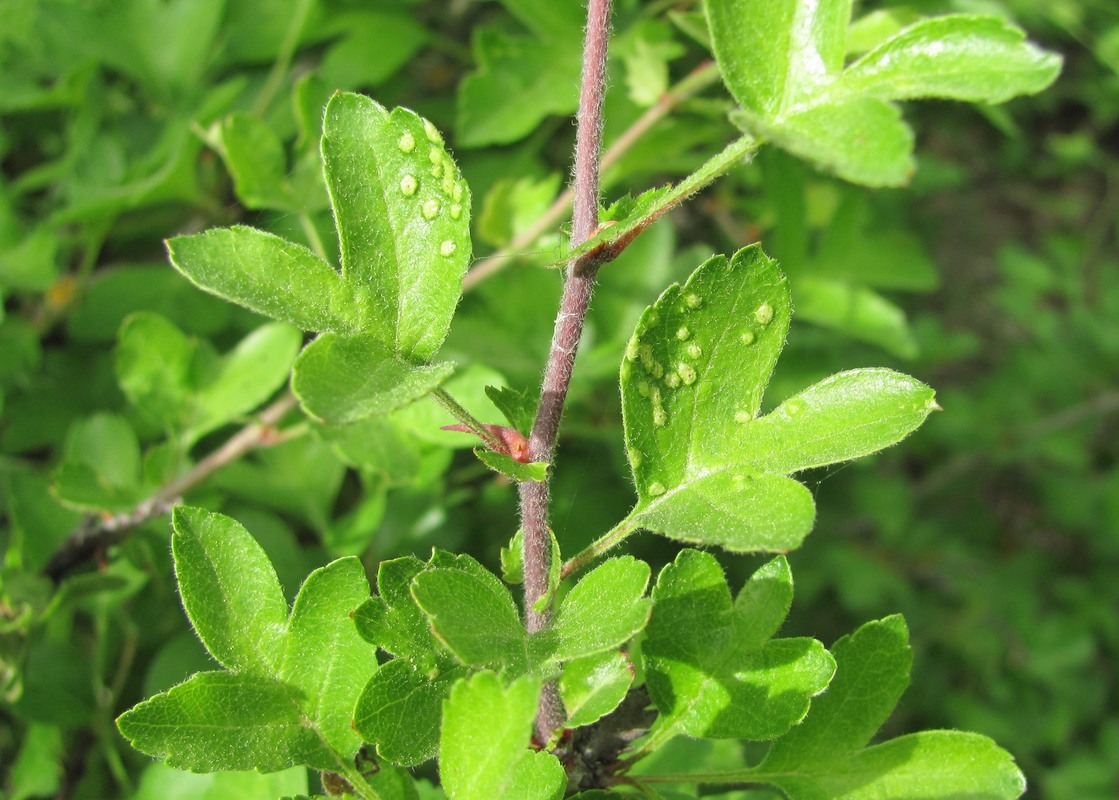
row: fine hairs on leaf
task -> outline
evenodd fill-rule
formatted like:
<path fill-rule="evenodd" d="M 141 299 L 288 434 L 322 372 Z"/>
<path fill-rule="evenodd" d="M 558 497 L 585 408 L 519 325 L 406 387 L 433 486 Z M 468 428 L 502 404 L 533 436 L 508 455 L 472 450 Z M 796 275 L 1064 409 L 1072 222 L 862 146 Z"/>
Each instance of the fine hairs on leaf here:
<path fill-rule="evenodd" d="M 867 623 L 829 648 L 813 637 L 778 635 L 795 598 L 787 552 L 800 547 L 816 521 L 815 500 L 800 473 L 872 455 L 903 441 L 938 408 L 933 389 L 909 375 L 873 365 L 771 386 L 802 285 L 816 321 L 826 321 L 835 296 L 879 298 L 841 274 L 790 278 L 760 244 L 687 254 L 688 276 L 670 259 L 616 321 L 589 317 L 594 286 L 611 282 L 611 263 L 668 212 L 766 147 L 791 154 L 762 162 L 769 182 L 793 156 L 845 181 L 874 187 L 902 185 L 913 173 L 913 136 L 897 102 L 928 97 L 994 104 L 1048 87 L 1061 63 L 1004 20 L 965 14 L 916 19 L 853 51 L 850 0 L 704 0 L 701 10 L 651 16 L 621 34 L 630 103 L 658 104 L 672 61 L 684 53 L 671 22 L 710 46 L 729 95 L 714 121 L 725 148 L 689 158 L 684 179 L 611 204 L 600 221 L 603 120 L 612 13 L 610 0 L 567 5 L 549 0 L 503 0 L 509 27 L 482 26 L 472 45 L 476 68 L 462 81 L 453 140 L 416 112 L 303 79 L 293 91 L 301 135 L 291 154 L 264 118 L 238 110 L 203 133 L 222 156 L 243 207 L 291 214 L 304 229 L 300 240 L 240 224 L 171 238 L 166 244 L 173 266 L 200 289 L 274 320 L 219 352 L 153 311 L 128 315 L 117 336 L 116 371 L 123 394 L 147 423 L 171 432 L 170 455 L 141 457 L 141 439 L 125 416 L 103 413 L 73 427 L 53 488 L 58 497 L 83 510 L 125 512 L 145 497 L 154 470 L 266 401 L 290 377 L 291 389 L 273 424 L 298 405 L 297 449 L 281 443 L 254 463 L 231 465 L 171 518 L 174 576 L 184 611 L 213 667 L 165 685 L 116 719 L 134 749 L 191 772 L 317 770 L 325 793 L 369 800 L 539 800 L 674 797 L 662 784 L 774 790 L 793 800 L 1020 796 L 1026 784 L 1011 755 L 981 734 L 926 730 L 871 744 L 908 684 L 912 658 L 905 621 L 898 615 Z M 453 326 L 472 252 L 471 191 L 446 142 L 467 150 L 522 141 L 550 114 L 577 111 L 572 224 L 551 344 L 539 392 L 513 389 L 540 368 L 494 352 L 495 372 Z M 553 530 L 553 494 L 575 485 L 556 480 L 555 454 L 568 392 L 610 416 L 609 395 L 571 384 L 577 365 L 618 379 L 622 442 L 636 499 L 621 521 L 564 564 L 570 542 Z M 510 544 L 498 553 L 451 553 L 477 506 L 511 509 L 516 492 L 521 514 L 489 537 Z M 342 15 L 312 37 L 316 46 L 341 34 L 350 46 L 323 61 L 326 75 L 353 61 L 376 86 L 386 66 L 363 62 Z M 608 550 L 641 529 L 685 545 L 660 566 Z M 299 561 L 275 541 L 276 519 L 250 509 L 262 497 L 299 523 L 300 535 L 319 548 Z M 660 755 L 695 742 L 733 756 L 717 770 Z M 382 22 L 406 52 L 427 34 L 387 11 Z M 850 238 L 874 239 L 853 201 L 839 206 Z M 744 579 L 724 553 L 773 553 Z M 483 216 L 487 231 L 513 230 L 492 217 L 511 193 L 506 180 Z M 312 4 L 306 4 L 276 64 L 291 60 Z M 768 742 L 761 759 L 744 760 L 742 742 Z M 280 576 L 303 578 L 290 605 Z M 551 180 L 525 173 L 541 193 L 558 191 Z M 522 300 L 513 281 L 503 302 L 503 313 Z M 318 188 L 304 199 L 296 186 L 310 179 Z M 440 784 L 416 783 L 414 766 Z M 282 481 L 263 466 L 285 463 Z"/>

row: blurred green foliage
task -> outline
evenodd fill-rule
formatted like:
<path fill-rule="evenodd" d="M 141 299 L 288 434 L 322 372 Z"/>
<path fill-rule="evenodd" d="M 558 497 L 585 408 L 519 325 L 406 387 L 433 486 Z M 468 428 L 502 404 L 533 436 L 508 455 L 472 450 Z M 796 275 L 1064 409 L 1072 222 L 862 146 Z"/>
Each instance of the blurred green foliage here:
<path fill-rule="evenodd" d="M 558 196 L 570 153 L 579 27 L 554 0 L 169 0 L 5 0 L 0 7 L 0 756 L 2 791 L 10 798 L 270 797 L 308 791 L 304 774 L 193 776 L 148 763 L 121 740 L 112 722 L 123 709 L 205 667 L 208 658 L 188 631 L 170 573 L 168 517 L 156 516 L 57 584 L 42 572 L 69 534 L 98 526 L 100 514 L 129 508 L 222 445 L 275 384 L 275 361 L 218 412 L 184 393 L 222 389 L 222 365 L 235 360 L 262 319 L 196 291 L 165 263 L 164 237 L 242 222 L 333 252 L 317 147 L 324 103 L 334 89 L 364 90 L 387 106 L 405 104 L 438 123 L 474 191 L 476 247 L 505 248 Z M 877 21 L 948 10 L 1006 14 L 1067 59 L 1063 78 L 1046 94 L 983 110 L 933 103 L 906 110 L 918 133 L 918 170 L 910 188 L 867 193 L 768 152 L 654 227 L 603 272 L 577 367 L 554 484 L 554 528 L 571 553 L 612 526 L 630 508 L 616 376 L 621 350 L 643 308 L 704 258 L 761 239 L 789 276 L 795 312 L 789 345 L 765 400 L 770 407 L 828 373 L 854 366 L 895 366 L 933 385 L 943 408 L 904 446 L 862 463 L 807 474 L 820 514 L 808 548 L 790 556 L 798 592 L 785 633 L 831 641 L 867 619 L 903 612 L 916 650 L 914 680 L 885 733 L 948 726 L 987 733 L 1015 755 L 1030 781 L 1029 797 L 1104 799 L 1119 793 L 1119 354 L 1119 12 L 1112 0 L 942 0 L 912 4 L 863 2 L 857 11 Z M 367 564 L 436 546 L 470 552 L 491 567 L 513 531 L 514 491 L 469 455 L 470 437 L 437 430 L 451 420 L 428 402 L 346 429 L 294 427 L 286 440 L 237 460 L 192 490 L 191 500 L 235 516 L 261 540 L 289 598 L 307 573 L 337 555 L 359 553 Z M 484 391 L 487 383 L 531 391 L 544 361 L 560 283 L 550 264 L 560 239 L 550 230 L 464 297 L 442 356 L 461 365 L 447 388 L 479 418 L 503 421 Z M 692 3 L 619 0 L 606 117 L 608 145 L 708 56 Z M 727 95 L 713 86 L 660 120 L 606 171 L 607 200 L 687 174 L 733 136 Z M 130 348 L 163 346 L 138 331 L 152 327 L 182 358 L 160 376 L 128 370 Z M 672 560 L 674 546 L 645 536 L 631 546 L 657 565 Z M 158 390 L 168 409 L 157 419 L 131 403 Z M 733 558 L 731 585 L 740 585 L 761 561 Z M 270 359 L 291 358 L 281 340 Z"/>

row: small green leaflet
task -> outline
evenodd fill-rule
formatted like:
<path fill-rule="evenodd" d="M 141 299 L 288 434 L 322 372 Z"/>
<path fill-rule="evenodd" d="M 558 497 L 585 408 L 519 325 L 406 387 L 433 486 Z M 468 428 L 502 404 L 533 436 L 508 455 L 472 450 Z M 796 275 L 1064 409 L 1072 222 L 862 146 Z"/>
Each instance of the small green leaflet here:
<path fill-rule="evenodd" d="M 792 398 L 764 417 L 759 415 L 763 393 L 785 340 L 791 309 L 786 279 L 758 246 L 750 246 L 728 259 L 718 255 L 700 266 L 682 287 L 674 283 L 643 315 L 627 347 L 621 370 L 623 416 L 628 454 L 638 491 L 638 503 L 628 518 L 634 524 L 679 540 L 720 546 L 733 551 L 784 551 L 798 546 L 813 525 L 814 505 L 808 489 L 787 475 L 806 469 L 860 457 L 894 444 L 914 430 L 935 407 L 932 390 L 912 378 L 884 369 L 855 370 L 830 377 Z"/>
<path fill-rule="evenodd" d="M 660 574 L 653 596 L 655 606 L 642 646 L 650 695 L 661 713 L 651 737 L 659 744 L 677 734 L 706 738 L 774 739 L 804 718 L 811 699 L 825 689 L 835 669 L 835 661 L 814 638 L 772 639 L 788 612 L 792 597 L 792 578 L 783 556 L 760 568 L 733 601 L 720 565 L 711 554 L 686 549 Z"/>
<path fill-rule="evenodd" d="M 367 741 L 375 742 L 379 756 L 399 765 L 410 766 L 422 763 L 437 754 L 442 704 L 455 680 L 468 674 L 435 638 L 422 611 L 416 604 L 410 590 L 412 580 L 432 564 L 460 563 L 458 559 L 443 557 L 437 551 L 428 564 L 410 556 L 384 562 L 379 566 L 377 582 L 378 593 L 366 599 L 354 614 L 358 632 L 369 643 L 395 656 L 372 676 L 360 695 L 355 713 L 355 727 Z"/>
<path fill-rule="evenodd" d="M 333 95 L 325 111 L 322 149 L 325 176 L 341 244 L 342 277 L 362 302 L 364 329 L 388 344 L 404 359 L 424 361 L 430 358 L 443 341 L 462 290 L 462 279 L 470 260 L 469 192 L 455 163 L 445 149 L 443 137 L 431 123 L 405 108 L 389 111 L 363 95 L 340 93 Z"/>
<path fill-rule="evenodd" d="M 517 607 L 509 591 L 496 576 L 477 564 L 477 568 L 463 569 L 452 567 L 432 568 L 418 574 L 412 581 L 412 593 L 417 603 L 427 616 L 435 635 L 463 664 L 469 666 L 504 665 L 517 672 L 524 672 L 527 665 L 527 640 Z"/>
<path fill-rule="evenodd" d="M 493 672 L 480 672 L 469 679 L 458 682 L 444 704 L 442 733 L 440 744 L 440 769 L 443 786 L 450 800 L 495 800 L 499 798 L 517 798 L 525 800 L 560 800 L 566 788 L 566 773 L 557 759 L 551 753 L 532 751 L 529 747 L 541 684 L 539 679 L 525 676 L 505 686 Z"/>
<path fill-rule="evenodd" d="M 475 448 L 474 453 L 487 467 L 517 482 L 540 482 L 546 478 L 549 466 L 547 462 L 534 462 L 524 463 L 504 454 L 481 448 Z"/>
<path fill-rule="evenodd" d="M 316 419 L 331 424 L 346 424 L 372 416 L 383 415 L 423 397 L 448 379 L 454 373 L 453 365 L 447 362 L 417 366 L 404 361 L 373 336 L 368 334 L 346 336 L 325 332 L 306 347 L 295 362 L 291 386 L 305 411 Z"/>
<path fill-rule="evenodd" d="M 566 661 L 608 651 L 621 646 L 644 627 L 650 613 L 652 601 L 644 597 L 650 575 L 648 564 L 629 556 L 608 559 L 587 574 L 565 595 L 548 627 L 535 636 L 530 644 L 531 650 L 540 657 L 558 661 Z"/>
<path fill-rule="evenodd" d="M 139 312 L 129 316 L 121 326 L 116 353 L 116 373 L 121 390 L 139 410 L 162 426 L 176 433 L 186 449 L 202 436 L 256 408 L 284 384 L 301 343 L 300 333 L 290 326 L 274 323 L 262 325 L 240 342 L 223 358 L 214 353 L 205 340 L 187 336 L 166 318 L 152 312 Z"/>
<path fill-rule="evenodd" d="M 401 375 L 429 361 L 443 342 L 462 291 L 462 279 L 470 260 L 470 194 L 436 127 L 405 108 L 388 110 L 361 94 L 337 93 L 328 102 L 323 123 L 322 154 L 323 170 L 338 232 L 341 255 L 340 272 L 303 246 L 251 228 L 236 227 L 174 238 L 167 243 L 173 265 L 202 289 L 307 331 L 364 336 L 358 343 L 342 346 L 320 341 L 296 371 L 300 397 L 307 401 L 309 414 L 325 419 L 353 419 L 386 411 L 445 380 L 446 366 L 405 379 L 412 391 L 391 392 L 377 380 L 365 382 L 351 377 L 356 353 L 373 354 L 377 375 Z M 334 396 L 340 379 L 345 385 L 342 397 Z"/>
<path fill-rule="evenodd" d="M 104 412 L 74 421 L 68 430 L 61 461 L 54 473 L 52 490 L 64 505 L 85 510 L 126 511 L 144 499 L 152 488 L 143 484 L 141 472 L 142 458 L 139 441 L 133 427 L 122 417 Z"/>
<path fill-rule="evenodd" d="M 1062 59 L 1025 41 L 1022 31 L 999 18 L 960 14 L 921 20 L 900 30 L 845 68 L 852 0 L 704 0 L 716 58 L 728 89 L 742 108 L 733 118 L 745 129 L 848 180 L 874 186 L 901 185 L 913 171 L 913 136 L 893 100 L 934 97 L 974 102 L 1000 103 L 1017 95 L 1038 93 L 1055 80 Z"/>
<path fill-rule="evenodd" d="M 1025 791 L 1025 781 L 1010 755 L 982 735 L 955 731 L 926 731 L 901 737 L 868 747 L 867 743 L 889 716 L 909 681 L 911 654 L 905 622 L 899 615 L 866 624 L 850 636 L 843 637 L 831 648 L 837 663 L 836 675 L 826 693 L 815 700 L 805 720 L 776 742 L 758 766 L 726 778 L 733 780 L 766 782 L 779 787 L 791 800 L 898 800 L 945 796 L 1007 800 L 1019 797 Z"/>
<path fill-rule="evenodd" d="M 477 68 L 460 82 L 456 126 L 457 140 L 462 147 L 476 147 L 513 142 L 525 137 L 550 114 L 569 114 L 577 108 L 583 12 L 579 3 L 557 3 L 552 0 L 504 0 L 509 11 L 531 30 L 531 36 L 510 35 L 496 25 L 478 28 L 473 41 L 473 52 Z"/>
<path fill-rule="evenodd" d="M 134 707 L 118 718 L 118 728 L 136 749 L 154 757 L 165 758 L 169 765 L 195 772 L 255 769 L 266 773 L 301 765 L 327 770 L 337 764 L 310 727 L 304 725 L 297 690 L 276 680 L 254 675 L 222 672 L 196 673 L 187 681 Z"/>
<path fill-rule="evenodd" d="M 247 770 L 273 771 L 296 765 L 332 770 L 352 759 L 362 742 L 350 725 L 352 703 L 377 667 L 374 653 L 356 632 L 349 614 L 370 594 L 361 561 L 349 556 L 312 572 L 301 587 L 290 614 L 273 567 L 253 537 L 233 519 L 199 509 L 179 506 L 173 513 L 173 549 L 182 602 L 201 641 L 228 672 L 199 673 L 181 685 L 139 704 L 118 719 L 120 731 L 139 750 L 191 771 Z"/>
<path fill-rule="evenodd" d="M 634 680 L 634 670 L 624 653 L 617 651 L 609 651 L 567 662 L 564 666 L 558 685 L 568 718 L 566 725 L 571 728 L 589 725 L 614 710 L 624 699 Z"/>

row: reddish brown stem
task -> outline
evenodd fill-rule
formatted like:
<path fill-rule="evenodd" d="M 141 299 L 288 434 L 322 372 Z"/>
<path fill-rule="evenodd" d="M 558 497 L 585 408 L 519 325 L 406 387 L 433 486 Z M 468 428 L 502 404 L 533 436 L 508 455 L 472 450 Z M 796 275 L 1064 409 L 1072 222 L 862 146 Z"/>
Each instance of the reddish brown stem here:
<path fill-rule="evenodd" d="M 572 245 L 577 246 L 594 234 L 598 221 L 599 176 L 602 129 L 602 116 L 611 7 L 611 0 L 589 0 L 574 161 Z M 566 279 L 542 386 L 540 404 L 529 439 L 529 460 L 551 463 L 575 357 L 594 286 L 594 269 L 583 269 L 581 263 L 573 262 L 567 265 Z M 520 483 L 521 518 L 524 535 L 524 571 L 526 627 L 530 633 L 541 630 L 548 622 L 550 610 L 533 607 L 548 591 L 549 561 L 549 481 Z M 547 688 L 541 700 L 536 727 L 537 738 L 545 743 L 562 724 L 565 715 L 553 685 Z"/>

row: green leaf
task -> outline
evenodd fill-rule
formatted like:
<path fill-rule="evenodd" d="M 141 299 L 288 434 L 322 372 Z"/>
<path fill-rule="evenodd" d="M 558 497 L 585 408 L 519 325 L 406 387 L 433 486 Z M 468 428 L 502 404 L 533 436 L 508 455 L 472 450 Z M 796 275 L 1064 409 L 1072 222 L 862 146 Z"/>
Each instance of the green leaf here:
<path fill-rule="evenodd" d="M 448 379 L 454 371 L 453 363 L 443 363 L 427 366 L 412 365 L 399 357 L 374 336 L 365 334 L 347 336 L 325 333 L 307 346 L 295 362 L 292 387 L 305 411 L 316 419 L 333 424 L 350 423 L 372 416 L 385 414 L 421 398 Z"/>
<path fill-rule="evenodd" d="M 14 291 L 46 292 L 58 278 L 59 271 L 57 253 L 61 239 L 49 225 L 43 225 L 26 233 L 10 245 L 0 238 L 0 287 Z M 0 321 L 4 317 L 0 311 Z"/>
<path fill-rule="evenodd" d="M 198 437 L 255 409 L 273 395 L 285 383 L 302 341 L 299 331 L 291 326 L 280 324 L 266 324 L 258 328 L 243 339 L 223 358 L 217 368 L 197 390 L 198 417 L 189 428 L 192 437 Z"/>
<path fill-rule="evenodd" d="M 264 797 L 293 796 L 307 791 L 307 772 L 305 768 L 299 767 L 267 775 L 254 772 L 225 772 L 206 775 L 194 774 L 170 767 L 163 763 L 153 763 L 143 770 L 136 793 L 130 800 L 167 800 L 171 798 L 189 798 L 193 800 L 259 800 Z"/>
<path fill-rule="evenodd" d="M 917 355 L 917 345 L 903 310 L 873 290 L 843 281 L 818 278 L 803 278 L 794 283 L 794 293 L 797 298 L 798 319 L 839 331 L 853 338 L 872 343 L 901 358 L 911 359 Z"/>
<path fill-rule="evenodd" d="M 628 346 L 621 370 L 624 421 L 628 453 L 640 497 L 631 517 L 634 523 L 679 540 L 719 545 L 732 550 L 784 550 L 796 547 L 811 528 L 815 509 L 808 489 L 786 476 L 793 472 L 862 456 L 893 444 L 915 429 L 934 407 L 931 390 L 913 379 L 885 370 L 864 370 L 836 375 L 807 390 L 764 417 L 758 417 L 762 395 L 784 341 L 791 313 L 786 279 L 756 245 L 737 252 L 730 261 L 719 255 L 699 267 L 683 287 L 672 285 L 642 317 Z"/>
<path fill-rule="evenodd" d="M 255 769 L 266 773 L 300 765 L 326 769 L 338 766 L 312 729 L 306 725 L 295 688 L 262 676 L 221 672 L 197 673 L 185 683 L 139 704 L 119 717 L 117 723 L 121 732 L 135 748 L 151 756 L 165 759 L 170 766 L 197 772 Z"/>
<path fill-rule="evenodd" d="M 634 679 L 634 670 L 625 654 L 617 651 L 610 651 L 569 661 L 564 666 L 558 684 L 564 707 L 568 715 L 566 727 L 573 728 L 591 724 L 616 709 L 626 695 Z"/>
<path fill-rule="evenodd" d="M 627 347 L 621 371 L 624 422 L 628 454 L 638 489 L 637 521 L 650 529 L 681 540 L 717 544 L 735 550 L 795 547 L 811 527 L 814 511 L 808 491 L 778 476 L 751 476 L 738 469 L 735 460 L 705 458 L 712 445 L 726 440 L 728 450 L 739 434 L 734 418 L 752 418 L 760 408 L 763 391 L 784 342 L 791 309 L 785 279 L 758 247 L 741 250 L 730 261 L 719 255 L 698 268 L 683 288 L 674 283 L 643 315 Z"/>
<path fill-rule="evenodd" d="M 116 372 L 119 386 L 131 403 L 164 424 L 171 424 L 181 418 L 190 401 L 192 371 L 196 357 L 197 343 L 185 335 L 168 320 L 152 312 L 139 312 L 128 317 L 121 326 L 116 351 Z"/>
<path fill-rule="evenodd" d="M 712 449 L 715 457 L 731 458 L 738 447 L 745 452 L 739 457 L 745 469 L 784 474 L 854 459 L 876 452 L 900 440 L 916 429 L 937 406 L 933 390 L 919 381 L 891 370 L 871 368 L 847 371 L 829 377 L 787 400 L 767 415 L 744 423 L 736 445 L 724 440 Z"/>
<path fill-rule="evenodd" d="M 704 0 L 715 54 L 726 85 L 741 107 L 764 121 L 773 121 L 812 99 L 819 85 L 828 83 L 842 69 L 846 46 L 846 32 L 851 10 L 850 0 Z"/>
<path fill-rule="evenodd" d="M 914 135 L 895 104 L 873 97 L 856 96 L 798 110 L 772 123 L 743 111 L 732 115 L 732 119 L 741 127 L 804 159 L 816 164 L 846 180 L 863 185 L 878 187 L 901 186 L 909 180 L 916 168 L 913 157 Z"/>
<path fill-rule="evenodd" d="M 354 618 L 359 634 L 369 643 L 393 655 L 411 660 L 428 661 L 427 667 L 435 666 L 430 659 L 439 649 L 423 612 L 417 605 L 410 592 L 411 580 L 426 569 L 425 563 L 411 556 L 381 562 L 378 571 L 378 594 L 368 598 L 357 608 Z"/>
<path fill-rule="evenodd" d="M 469 674 L 466 668 L 457 666 L 425 672 L 416 663 L 398 657 L 382 666 L 366 685 L 359 698 L 354 718 L 354 727 L 367 741 L 374 742 L 381 757 L 401 766 L 415 766 L 432 758 L 437 754 L 443 703 L 455 682 Z"/>
<path fill-rule="evenodd" d="M 509 545 L 500 549 L 500 557 L 503 582 L 512 585 L 519 585 L 523 584 L 524 548 L 524 532 L 519 528 L 510 541 Z M 548 589 L 537 603 L 541 608 L 549 607 L 561 580 L 562 560 L 559 544 L 554 531 L 549 528 L 549 537 L 550 543 Z"/>
<path fill-rule="evenodd" d="M 378 85 L 408 63 L 416 53 L 430 38 L 426 29 L 407 11 L 382 11 L 363 5 L 358 13 L 346 16 L 332 12 L 345 36 L 327 50 L 318 69 L 319 78 L 328 86 L 363 87 Z"/>
<path fill-rule="evenodd" d="M 34 723 L 27 728 L 18 752 L 11 764 L 7 782 L 10 800 L 26 800 L 30 798 L 57 795 L 62 784 L 64 749 L 62 731 L 58 727 Z"/>
<path fill-rule="evenodd" d="M 1038 93 L 1050 85 L 1060 72 L 1062 60 L 1059 55 L 1044 50 L 1026 41 L 1022 30 L 997 17 L 957 14 L 922 20 L 906 28 L 879 45 L 849 66 L 831 90 L 832 95 L 866 95 L 888 100 L 933 97 L 972 102 L 1000 103 L 1018 95 Z"/>
<path fill-rule="evenodd" d="M 162 425 L 178 433 L 187 447 L 200 437 L 252 410 L 265 401 L 285 382 L 301 342 L 297 329 L 281 324 L 266 324 L 247 336 L 225 357 L 219 358 L 210 350 L 208 344 L 186 336 L 169 321 L 152 312 L 139 312 L 127 318 L 121 328 L 116 354 L 116 373 L 122 390 L 131 402 Z"/>
<path fill-rule="evenodd" d="M 523 463 L 511 457 L 491 450 L 476 447 L 473 452 L 487 467 L 517 482 L 539 482 L 545 480 L 550 465 L 546 462 L 539 462 Z"/>
<path fill-rule="evenodd" d="M 387 110 L 365 96 L 340 92 L 332 97 L 325 111 L 322 151 L 326 179 L 338 229 L 343 278 L 361 304 L 363 328 L 409 360 L 427 361 L 442 344 L 462 290 L 462 279 L 471 258 L 468 189 L 434 125 L 405 108 Z"/>
<path fill-rule="evenodd" d="M 477 69 L 465 77 L 459 87 L 456 128 L 458 143 L 464 147 L 477 147 L 514 142 L 528 135 L 549 115 L 571 114 L 577 108 L 580 65 L 580 30 L 552 30 L 552 36 L 546 39 L 510 35 L 493 28 L 483 27 L 474 35 L 473 50 Z"/>
<path fill-rule="evenodd" d="M 242 226 L 171 238 L 167 243 L 172 264 L 190 280 L 204 290 L 274 319 L 292 324 L 304 331 L 357 332 L 362 329 L 364 317 L 355 286 L 343 280 L 334 269 L 305 247 L 265 232 Z"/>
<path fill-rule="evenodd" d="M 872 186 L 903 185 L 913 173 L 913 135 L 890 100 L 925 96 L 998 103 L 1018 94 L 1038 92 L 1054 80 L 1060 67 L 1060 58 L 1025 42 L 1021 31 L 996 18 L 956 15 L 921 21 L 889 38 L 844 71 L 843 67 L 851 0 L 707 0 L 706 5 L 716 57 L 728 88 L 742 108 L 735 120 L 746 130 L 854 182 Z"/>
<path fill-rule="evenodd" d="M 181 330 L 196 334 L 212 335 L 228 327 L 233 310 L 229 304 L 198 289 L 161 263 L 157 266 L 127 266 L 97 271 L 92 278 L 82 302 L 67 320 L 68 333 L 77 340 L 103 342 L 115 339 L 125 318 L 134 312 L 152 311 L 168 319 Z"/>
<path fill-rule="evenodd" d="M 28 574 L 37 573 L 50 561 L 57 548 L 61 546 L 70 534 L 82 521 L 82 515 L 76 510 L 66 507 L 51 491 L 48 476 L 37 470 L 16 469 L 0 476 L 0 490 L 5 498 L 7 521 L 7 541 L 2 563 L 5 567 L 21 570 Z M 5 602 L 12 602 L 9 596 Z"/>
<path fill-rule="evenodd" d="M 300 211 L 300 204 L 285 185 L 287 161 L 282 142 L 270 126 L 256 117 L 243 112 L 232 112 L 222 123 L 220 131 L 222 155 L 233 179 L 237 197 L 250 209 L 270 208 L 291 211 Z"/>
<path fill-rule="evenodd" d="M 629 556 L 607 560 L 582 578 L 564 598 L 548 628 L 536 635 L 530 643 L 532 650 L 540 656 L 559 661 L 575 659 L 618 648 L 628 641 L 642 629 L 649 617 L 652 602 L 644 596 L 649 578 L 648 564 Z"/>
<path fill-rule="evenodd" d="M 485 393 L 497 409 L 504 415 L 510 426 L 527 436 L 530 432 L 535 418 L 539 399 L 539 393 L 532 390 L 520 391 L 506 387 L 485 386 Z"/>
<path fill-rule="evenodd" d="M 346 557 L 318 569 L 308 576 L 295 599 L 284 643 L 284 654 L 278 677 L 301 692 L 303 710 L 326 744 L 337 753 L 348 757 L 354 755 L 362 744 L 361 737 L 351 728 L 355 699 L 377 668 L 375 653 L 356 631 L 350 615 L 370 595 L 363 565 L 356 557 Z"/>
<path fill-rule="evenodd" d="M 527 661 L 526 636 L 517 608 L 509 591 L 496 576 L 477 564 L 476 568 L 433 567 L 415 576 L 412 582 L 412 593 L 417 603 L 427 616 L 435 635 L 464 665 L 506 665 L 515 671 L 523 670 Z"/>
<path fill-rule="evenodd" d="M 815 701 L 805 721 L 774 743 L 763 762 L 749 772 L 750 778 L 779 786 L 791 800 L 902 798 L 953 796 L 996 799 L 1020 797 L 1026 783 L 1009 755 L 984 736 L 953 731 L 931 731 L 905 736 L 863 749 L 892 711 L 909 680 L 911 656 L 905 622 L 899 615 L 866 624 L 853 634 L 838 641 L 833 648 L 838 670 L 827 692 Z"/>
<path fill-rule="evenodd" d="M 232 670 L 274 677 L 283 655 L 283 638 L 288 616 L 287 604 L 272 565 L 261 547 L 247 530 L 232 518 L 197 508 L 178 506 L 172 514 L 172 549 L 179 588 L 187 615 L 202 642 L 218 662 Z"/>
<path fill-rule="evenodd" d="M 144 488 L 141 483 L 141 456 L 139 442 L 131 425 L 123 418 L 110 414 L 100 413 L 73 423 L 67 434 L 61 461 L 54 474 L 54 492 L 66 504 L 80 509 L 122 511 L 128 510 L 145 497 Z"/>
<path fill-rule="evenodd" d="M 662 714 L 653 735 L 658 742 L 678 734 L 707 738 L 774 739 L 798 723 L 808 711 L 810 699 L 825 689 L 835 670 L 835 661 L 818 641 L 811 639 L 771 639 L 786 616 L 792 597 L 792 579 L 783 556 L 759 568 L 732 602 L 721 567 L 711 554 L 686 549 L 660 574 L 653 595 L 655 604 L 642 647 L 650 696 Z"/>
<path fill-rule="evenodd" d="M 456 684 L 444 705 L 442 733 L 440 739 L 440 769 L 443 786 L 450 800 L 492 800 L 517 797 L 526 800 L 559 800 L 566 786 L 566 774 L 557 759 L 549 753 L 528 750 L 540 689 L 539 680 L 526 676 L 505 687 L 494 673 L 482 672 Z"/>
<path fill-rule="evenodd" d="M 809 763 L 853 753 L 864 747 L 889 716 L 908 684 L 912 658 L 905 621 L 899 614 L 882 620 L 864 624 L 854 633 L 839 639 L 831 649 L 837 665 L 836 674 L 827 693 L 814 704 L 811 717 L 774 745 L 760 767 L 769 770 L 796 769 Z"/>
<path fill-rule="evenodd" d="M 761 551 L 780 552 L 795 549 L 811 530 L 815 519 L 815 508 L 811 493 L 799 482 L 785 476 L 722 471 L 687 481 L 657 497 L 631 516 L 638 526 L 683 542 L 719 546 L 735 552 Z"/>

